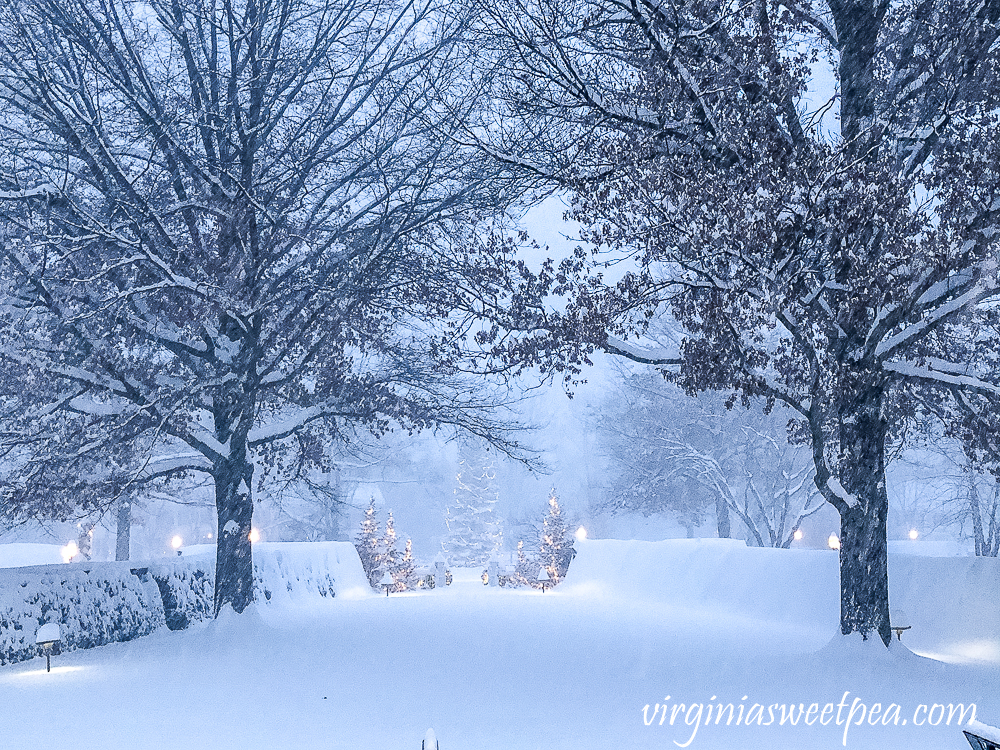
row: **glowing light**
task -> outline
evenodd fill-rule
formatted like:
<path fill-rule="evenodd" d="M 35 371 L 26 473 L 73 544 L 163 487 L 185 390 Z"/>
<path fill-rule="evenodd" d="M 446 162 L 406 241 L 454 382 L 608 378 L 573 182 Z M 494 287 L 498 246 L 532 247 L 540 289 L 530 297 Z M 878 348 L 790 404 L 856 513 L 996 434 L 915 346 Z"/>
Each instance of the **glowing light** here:
<path fill-rule="evenodd" d="M 911 540 L 915 540 L 919 537 L 919 532 L 915 529 L 911 529 L 909 532 L 909 537 Z"/>
<path fill-rule="evenodd" d="M 183 544 L 182 536 L 176 535 L 171 538 L 171 545 L 173 549 L 177 550 L 181 548 Z"/>
<path fill-rule="evenodd" d="M 587 533 L 586 529 L 581 525 L 575 532 L 575 538 L 581 541 L 587 539 Z"/>
<path fill-rule="evenodd" d="M 830 549 L 840 549 L 840 540 L 838 539 L 836 534 L 830 534 L 830 538 L 826 540 L 826 543 L 830 545 Z"/>
<path fill-rule="evenodd" d="M 207 535 L 208 540 L 213 538 L 213 535 L 210 531 Z"/>
<path fill-rule="evenodd" d="M 48 674 L 45 669 L 31 670 L 20 672 L 15 672 L 10 674 L 10 678 L 15 679 L 21 678 L 42 677 L 51 679 L 51 675 L 64 674 L 74 672 L 81 671 L 85 668 L 81 666 L 53 666 Z"/>
<path fill-rule="evenodd" d="M 793 536 L 794 540 L 799 541 L 803 539 L 804 535 L 802 531 L 798 529 L 794 532 Z"/>
<path fill-rule="evenodd" d="M 252 528 L 248 536 L 250 542 L 255 543 L 259 542 L 261 538 L 261 535 L 258 529 Z"/>
<path fill-rule="evenodd" d="M 60 549 L 60 553 L 64 563 L 70 563 L 73 557 L 80 553 L 76 541 L 71 541 Z"/>

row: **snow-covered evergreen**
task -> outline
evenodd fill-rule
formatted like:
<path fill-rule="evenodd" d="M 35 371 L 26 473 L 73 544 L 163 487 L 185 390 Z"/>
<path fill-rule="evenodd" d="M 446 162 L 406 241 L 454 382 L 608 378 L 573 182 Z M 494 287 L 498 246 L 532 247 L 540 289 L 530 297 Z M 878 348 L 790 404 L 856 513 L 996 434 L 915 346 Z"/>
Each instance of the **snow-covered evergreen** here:
<path fill-rule="evenodd" d="M 486 564 L 492 554 L 502 549 L 503 543 L 502 522 L 495 509 L 498 496 L 495 465 L 492 455 L 468 446 L 460 459 L 453 500 L 447 509 L 445 518 L 448 532 L 441 545 L 452 566 L 472 567 Z"/>
<path fill-rule="evenodd" d="M 555 490 L 551 489 L 548 503 L 548 512 L 544 520 L 539 552 L 540 563 L 548 573 L 551 583 L 546 585 L 554 585 L 559 583 L 565 576 L 575 552 L 573 545 L 573 540 L 562 514 Z"/>
<path fill-rule="evenodd" d="M 395 582 L 395 591 L 403 591 L 416 589 L 418 586 L 418 577 L 416 573 L 416 567 L 412 551 L 412 539 L 407 539 L 404 551 L 397 561 L 390 570 Z"/>
<path fill-rule="evenodd" d="M 355 545 L 364 570 L 372 587 L 376 587 L 381 576 L 382 553 L 381 548 L 381 541 L 379 537 L 379 525 L 376 518 L 375 501 L 373 497 L 361 523 L 361 528 L 355 541 Z"/>

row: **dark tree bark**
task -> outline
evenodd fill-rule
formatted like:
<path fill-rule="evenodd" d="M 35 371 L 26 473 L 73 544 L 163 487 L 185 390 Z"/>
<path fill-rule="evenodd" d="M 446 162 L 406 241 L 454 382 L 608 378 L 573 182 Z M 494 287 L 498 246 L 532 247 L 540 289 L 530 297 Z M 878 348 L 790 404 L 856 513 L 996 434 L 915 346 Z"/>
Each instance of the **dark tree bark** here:
<path fill-rule="evenodd" d="M 841 449 L 843 453 L 841 478 L 849 503 L 837 498 L 835 504 L 841 516 L 840 555 L 841 599 L 841 630 L 845 635 L 856 632 L 864 634 L 876 633 L 887 646 L 891 637 L 888 600 L 887 533 L 888 500 L 885 476 L 885 447 L 889 428 L 884 417 L 884 389 L 881 384 L 870 385 L 871 379 L 882 380 L 881 376 L 868 371 L 868 377 L 852 378 L 848 381 L 856 384 L 856 393 L 846 394 L 841 413 Z"/>
<path fill-rule="evenodd" d="M 254 601 L 254 575 L 250 535 L 252 528 L 253 502 L 250 491 L 252 484 L 252 466 L 244 459 L 226 461 L 215 476 L 216 504 L 218 519 L 215 600 L 215 610 L 216 616 L 225 605 L 231 606 L 237 613 L 241 613 Z"/>
<path fill-rule="evenodd" d="M 130 542 L 132 502 L 128 499 L 123 497 L 116 511 L 116 561 L 126 561 L 130 559 Z"/>

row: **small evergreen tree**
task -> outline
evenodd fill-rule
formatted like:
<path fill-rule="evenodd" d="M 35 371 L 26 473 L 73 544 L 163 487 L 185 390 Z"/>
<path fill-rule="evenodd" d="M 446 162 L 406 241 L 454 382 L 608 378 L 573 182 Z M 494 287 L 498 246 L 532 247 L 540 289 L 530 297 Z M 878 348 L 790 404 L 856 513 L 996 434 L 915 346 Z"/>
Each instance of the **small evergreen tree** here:
<path fill-rule="evenodd" d="M 382 570 L 382 562 L 381 545 L 379 537 L 379 526 L 376 516 L 374 497 L 372 498 L 369 507 L 365 512 L 360 531 L 355 541 L 355 546 L 357 550 L 364 570 L 372 587 L 377 589 Z"/>
<path fill-rule="evenodd" d="M 543 526 L 539 554 L 541 565 L 546 569 L 551 580 L 551 585 L 557 585 L 565 576 L 575 551 L 573 547 L 573 541 L 566 524 L 554 489 L 550 492 L 548 512 L 543 522 Z"/>
<path fill-rule="evenodd" d="M 524 548 L 524 541 L 519 541 L 517 547 L 517 564 L 514 572 L 508 581 L 515 586 L 524 586 L 537 587 L 537 576 L 540 566 L 538 562 L 527 557 Z"/>
<path fill-rule="evenodd" d="M 397 547 L 397 536 L 394 526 L 394 520 L 392 512 L 389 510 L 384 533 L 380 545 L 380 553 L 382 557 L 382 563 L 383 573 L 386 569 L 391 572 L 395 570 L 399 561 L 399 553 Z"/>
<path fill-rule="evenodd" d="M 416 589 L 418 585 L 418 578 L 415 571 L 415 563 L 412 552 L 412 539 L 407 539 L 404 552 L 395 566 L 391 569 L 391 573 L 395 582 L 393 590 L 397 592 Z"/>

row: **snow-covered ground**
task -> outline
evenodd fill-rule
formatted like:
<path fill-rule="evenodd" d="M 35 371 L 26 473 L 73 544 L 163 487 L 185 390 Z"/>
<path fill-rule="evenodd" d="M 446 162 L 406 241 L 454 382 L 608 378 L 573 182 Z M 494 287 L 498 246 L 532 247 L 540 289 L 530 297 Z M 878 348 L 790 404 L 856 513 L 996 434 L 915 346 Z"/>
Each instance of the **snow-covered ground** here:
<path fill-rule="evenodd" d="M 0 668 L 0 746 L 16 748 L 143 750 L 155 748 L 417 750 L 428 726 L 434 729 L 442 750 L 533 750 L 629 748 L 922 748 L 942 750 L 967 748 L 954 714 L 948 727 L 948 706 L 975 703 L 977 720 L 1000 724 L 1000 620 L 996 602 L 1000 571 L 996 561 L 894 557 L 894 604 L 908 604 L 913 626 L 901 642 L 936 659 L 833 637 L 836 630 L 836 554 L 817 551 L 753 550 L 733 544 L 681 540 L 658 543 L 591 541 L 583 543 L 566 582 L 554 591 L 511 591 L 484 587 L 472 576 L 459 575 L 449 589 L 405 595 L 291 596 L 178 633 L 162 631 L 138 641 L 60 655 L 48 675 L 41 659 Z M 794 703 L 795 724 L 781 716 Z"/>

